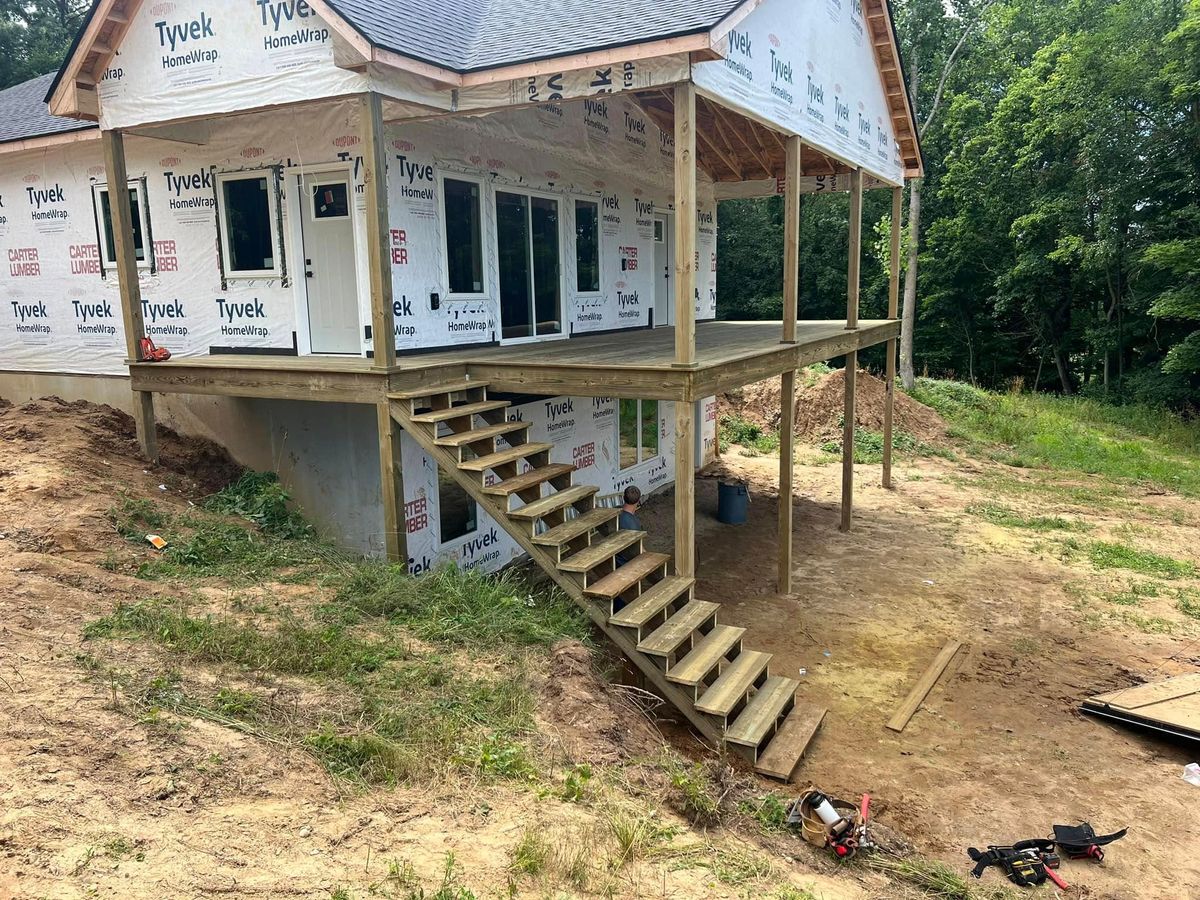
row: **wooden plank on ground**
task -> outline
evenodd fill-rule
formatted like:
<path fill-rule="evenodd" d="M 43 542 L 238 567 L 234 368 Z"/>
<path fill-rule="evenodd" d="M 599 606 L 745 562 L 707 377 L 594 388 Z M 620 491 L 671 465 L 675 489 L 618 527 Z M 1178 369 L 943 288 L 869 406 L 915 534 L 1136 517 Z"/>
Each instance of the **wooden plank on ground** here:
<path fill-rule="evenodd" d="M 959 641 L 950 641 L 941 650 L 926 670 L 887 724 L 888 729 L 898 732 L 902 732 L 953 658 L 963 646 Z"/>
<path fill-rule="evenodd" d="M 823 721 L 827 709 L 810 703 L 797 703 L 754 766 L 759 773 L 789 782 L 797 765 Z"/>

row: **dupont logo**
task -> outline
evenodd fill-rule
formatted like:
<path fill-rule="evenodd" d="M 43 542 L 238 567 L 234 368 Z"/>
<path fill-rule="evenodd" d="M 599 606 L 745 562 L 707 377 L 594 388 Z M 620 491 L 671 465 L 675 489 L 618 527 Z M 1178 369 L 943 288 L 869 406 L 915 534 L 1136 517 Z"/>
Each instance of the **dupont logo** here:
<path fill-rule="evenodd" d="M 91 177 L 100 177 L 105 175 L 105 167 L 97 165 L 91 167 L 87 170 L 87 174 Z"/>
<path fill-rule="evenodd" d="M 771 45 L 776 48 L 781 47 L 782 43 L 779 37 L 773 33 L 768 35 L 768 40 Z"/>
<path fill-rule="evenodd" d="M 410 141 L 401 139 L 397 139 L 392 142 L 392 147 L 398 151 L 409 152 L 416 150 L 416 145 Z"/>
<path fill-rule="evenodd" d="M 174 167 L 179 165 L 181 161 L 179 157 L 164 157 L 159 162 L 160 166 L 165 169 Z"/>
<path fill-rule="evenodd" d="M 176 7 L 175 3 L 166 2 L 161 3 L 157 3 L 150 8 L 150 12 L 155 16 L 160 16 L 167 15 L 175 11 Z"/>
<path fill-rule="evenodd" d="M 28 184 L 32 184 L 36 183 L 40 181 L 40 176 L 31 173 L 26 175 L 22 179 L 24 183 Z"/>
<path fill-rule="evenodd" d="M 264 148 L 251 146 L 243 148 L 240 152 L 240 156 L 245 159 L 255 159 L 263 156 L 266 152 Z"/>
<path fill-rule="evenodd" d="M 343 148 L 356 146 L 361 143 L 361 138 L 357 135 L 343 135 L 333 139 L 332 144 L 337 147 Z"/>
<path fill-rule="evenodd" d="M 556 180 L 560 178 L 560 173 L 555 170 L 549 169 L 544 172 L 544 176 L 548 179 L 552 180 Z"/>
<path fill-rule="evenodd" d="M 504 161 L 498 158 L 490 158 L 486 160 L 488 170 L 489 169 L 501 169 L 507 167 Z"/>
<path fill-rule="evenodd" d="M 593 181 L 593 186 L 598 189 L 603 189 L 607 184 L 602 180 L 597 179 Z"/>
<path fill-rule="evenodd" d="M 478 155 L 473 155 L 469 157 L 469 161 L 474 165 L 478 166 L 483 164 L 484 161 L 482 157 Z"/>

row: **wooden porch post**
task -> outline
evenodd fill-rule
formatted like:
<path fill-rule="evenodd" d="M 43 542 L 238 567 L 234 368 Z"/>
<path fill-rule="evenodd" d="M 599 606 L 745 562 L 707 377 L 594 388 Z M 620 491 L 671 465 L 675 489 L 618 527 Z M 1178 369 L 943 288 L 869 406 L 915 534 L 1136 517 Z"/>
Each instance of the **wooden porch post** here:
<path fill-rule="evenodd" d="M 363 144 L 365 205 L 367 221 L 367 240 L 374 368 L 381 373 L 396 364 L 391 260 L 387 251 L 389 230 L 386 157 L 381 95 L 376 92 L 360 94 L 359 114 Z M 401 429 L 391 416 L 389 402 L 385 401 L 376 404 L 385 551 L 389 563 L 406 563 L 407 547 L 404 510 L 403 468 L 401 452 Z"/>
<path fill-rule="evenodd" d="M 690 368 L 696 366 L 695 325 L 695 281 L 697 172 L 696 167 L 696 95 L 694 83 L 687 82 L 674 87 L 676 244 L 675 249 L 675 366 Z M 691 577 L 695 576 L 695 403 L 677 399 L 674 404 L 675 422 L 675 566 L 677 575 Z"/>
<path fill-rule="evenodd" d="M 368 92 L 360 95 L 360 110 L 363 147 L 365 197 L 374 367 L 385 368 L 395 365 L 395 348 L 391 262 L 388 252 L 388 201 L 384 131 L 380 93 Z"/>
<path fill-rule="evenodd" d="M 854 449 L 855 399 L 857 364 L 857 350 L 852 350 L 846 354 L 844 378 L 845 382 L 843 442 L 841 509 L 840 530 L 849 531 L 851 527 L 854 471 Z M 849 222 L 849 244 L 847 322 L 846 327 L 849 331 L 858 328 L 859 307 L 863 177 L 861 170 L 857 169 L 851 173 L 851 188 Z"/>
<path fill-rule="evenodd" d="M 128 361 L 141 361 L 140 340 L 145 333 L 128 187 L 128 178 L 122 133 L 117 130 L 105 130 L 101 133 L 111 216 L 110 229 L 114 240 L 115 268 L 118 279 Z M 152 462 L 157 462 L 158 450 L 152 392 L 133 391 L 133 413 L 138 443 L 144 457 Z"/>
<path fill-rule="evenodd" d="M 885 400 L 883 433 L 882 486 L 892 489 L 893 422 L 897 340 L 893 338 L 886 343 Z M 902 187 L 895 187 L 892 192 L 888 318 L 894 321 L 898 315 L 902 202 Z"/>
<path fill-rule="evenodd" d="M 780 594 L 791 594 L 792 585 L 793 547 L 792 530 L 793 526 L 794 426 L 796 371 L 782 372 L 781 383 L 780 458 L 778 528 L 779 553 L 778 568 L 778 590 Z M 783 343 L 795 344 L 798 313 L 799 238 L 801 205 L 800 183 L 801 171 L 801 140 L 797 135 L 787 138 L 786 156 L 784 212 L 785 223 L 784 240 Z"/>

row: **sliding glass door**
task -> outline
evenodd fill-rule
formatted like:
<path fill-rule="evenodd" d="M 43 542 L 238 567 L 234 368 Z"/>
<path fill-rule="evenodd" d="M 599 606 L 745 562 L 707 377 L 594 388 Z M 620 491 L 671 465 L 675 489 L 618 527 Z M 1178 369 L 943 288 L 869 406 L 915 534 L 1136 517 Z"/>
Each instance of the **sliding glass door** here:
<path fill-rule="evenodd" d="M 561 219 L 559 201 L 552 198 L 506 191 L 496 191 L 496 214 L 502 337 L 507 341 L 563 334 L 563 325 L 560 250 Z"/>

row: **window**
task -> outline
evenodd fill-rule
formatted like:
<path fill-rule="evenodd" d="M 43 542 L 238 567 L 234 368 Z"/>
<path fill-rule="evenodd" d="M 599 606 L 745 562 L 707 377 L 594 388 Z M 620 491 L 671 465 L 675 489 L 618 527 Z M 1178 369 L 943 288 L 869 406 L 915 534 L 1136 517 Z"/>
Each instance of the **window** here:
<path fill-rule="evenodd" d="M 345 180 L 317 183 L 312 186 L 313 220 L 323 219 L 344 218 L 349 217 L 348 184 Z"/>
<path fill-rule="evenodd" d="M 141 201 L 141 187 L 137 184 L 130 184 L 128 188 L 133 234 L 134 251 L 138 266 L 149 266 L 151 262 L 150 243 L 148 239 L 149 229 L 145 210 Z M 117 264 L 115 240 L 112 219 L 112 209 L 108 186 L 97 186 L 95 190 L 97 213 L 97 226 L 99 233 L 103 262 L 106 267 L 112 267 Z"/>
<path fill-rule="evenodd" d="M 582 293 L 598 293 L 600 289 L 600 252 L 599 207 L 596 202 L 577 200 L 575 205 L 577 283 L 577 292 Z"/>
<path fill-rule="evenodd" d="M 625 469 L 651 459 L 659 455 L 659 417 L 657 400 L 641 400 L 623 399 L 619 402 L 618 413 L 618 425 L 620 468 Z"/>
<path fill-rule="evenodd" d="M 559 334 L 563 332 L 560 263 L 560 220 L 558 199 L 504 191 L 496 191 L 496 220 L 502 336 L 506 339 L 522 339 Z"/>
<path fill-rule="evenodd" d="M 478 511 L 476 503 L 456 481 L 439 467 L 438 474 L 440 540 L 443 544 L 469 535 L 478 529 Z"/>
<path fill-rule="evenodd" d="M 443 194 L 449 291 L 450 295 L 478 295 L 484 293 L 481 215 L 481 185 L 476 182 L 445 178 L 443 182 Z"/>
<path fill-rule="evenodd" d="M 276 184 L 275 172 L 268 170 L 261 170 L 256 172 L 221 175 L 217 177 L 224 272 L 227 277 L 250 277 L 275 275 L 279 272 L 278 257 L 279 251 Z"/>

